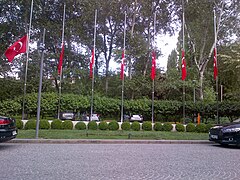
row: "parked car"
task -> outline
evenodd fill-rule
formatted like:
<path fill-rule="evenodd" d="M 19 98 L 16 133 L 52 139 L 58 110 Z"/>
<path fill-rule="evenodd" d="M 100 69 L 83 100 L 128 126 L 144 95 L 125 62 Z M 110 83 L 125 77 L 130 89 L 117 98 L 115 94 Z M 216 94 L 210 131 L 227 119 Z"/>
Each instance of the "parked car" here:
<path fill-rule="evenodd" d="M 4 142 L 12 139 L 16 137 L 17 136 L 17 132 L 16 123 L 15 119 L 10 118 L 8 117 L 0 116 L 0 142 Z"/>
<path fill-rule="evenodd" d="M 213 127 L 209 130 L 209 140 L 212 141 L 213 141 L 222 145 L 240 145 L 240 122 L 232 122 L 234 123 L 230 123 L 219 125 L 217 125 Z"/>
<path fill-rule="evenodd" d="M 91 120 L 94 121 L 100 121 L 100 116 L 97 114 L 92 114 L 92 116 Z M 84 114 L 84 116 L 83 114 L 81 120 L 86 121 L 90 121 L 90 115 L 88 115 Z"/>
<path fill-rule="evenodd" d="M 66 112 L 62 112 L 59 114 L 59 118 L 62 120 L 75 120 L 75 114 L 73 112 L 67 111 Z"/>
<path fill-rule="evenodd" d="M 130 117 L 130 121 L 134 121 L 143 122 L 143 118 L 142 115 L 133 115 Z"/>

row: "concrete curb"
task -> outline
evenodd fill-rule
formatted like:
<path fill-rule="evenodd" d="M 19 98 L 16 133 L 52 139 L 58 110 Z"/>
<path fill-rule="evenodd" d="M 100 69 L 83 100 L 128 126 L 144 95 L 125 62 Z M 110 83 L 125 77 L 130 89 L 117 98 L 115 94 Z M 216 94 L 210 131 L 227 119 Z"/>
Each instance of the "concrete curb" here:
<path fill-rule="evenodd" d="M 10 141 L 7 142 L 10 143 L 32 143 L 55 144 L 214 144 L 214 143 L 207 140 L 111 140 L 113 139 L 109 140 L 87 139 L 14 139 Z"/>

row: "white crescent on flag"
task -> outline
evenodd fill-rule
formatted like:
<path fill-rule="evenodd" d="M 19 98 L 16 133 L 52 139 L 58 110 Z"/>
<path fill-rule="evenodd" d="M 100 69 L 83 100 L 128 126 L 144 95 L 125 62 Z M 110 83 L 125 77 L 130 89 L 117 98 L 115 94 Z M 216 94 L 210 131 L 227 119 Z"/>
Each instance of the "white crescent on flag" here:
<path fill-rule="evenodd" d="M 16 46 L 14 46 L 13 50 L 17 52 L 18 52 L 22 49 L 23 43 L 22 42 L 18 42 Z M 19 45 L 18 46 L 18 44 L 19 44 Z"/>

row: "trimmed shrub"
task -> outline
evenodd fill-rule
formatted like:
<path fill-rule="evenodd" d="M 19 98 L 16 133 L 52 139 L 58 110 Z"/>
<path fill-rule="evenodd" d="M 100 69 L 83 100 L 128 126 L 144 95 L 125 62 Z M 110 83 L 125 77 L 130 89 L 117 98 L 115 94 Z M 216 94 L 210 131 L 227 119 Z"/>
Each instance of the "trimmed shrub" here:
<path fill-rule="evenodd" d="M 143 130 L 147 131 L 151 131 L 152 129 L 152 123 L 150 122 L 143 122 L 142 127 Z"/>
<path fill-rule="evenodd" d="M 171 131 L 173 128 L 172 124 L 167 122 L 168 123 L 164 123 L 163 126 L 163 131 Z"/>
<path fill-rule="evenodd" d="M 30 120 L 26 122 L 25 127 L 26 130 L 32 129 L 36 129 L 36 120 Z"/>
<path fill-rule="evenodd" d="M 157 131 L 163 131 L 163 127 L 162 123 L 158 122 L 157 121 L 154 125 L 154 130 Z"/>
<path fill-rule="evenodd" d="M 96 122 L 94 121 L 90 121 L 87 126 L 89 130 L 97 130 L 98 128 L 98 126 Z"/>
<path fill-rule="evenodd" d="M 85 130 L 86 128 L 86 124 L 83 122 L 79 122 L 75 125 L 75 129 L 80 130 Z"/>
<path fill-rule="evenodd" d="M 130 122 L 123 122 L 121 125 L 121 129 L 124 130 L 129 131 L 131 129 L 131 125 Z"/>
<path fill-rule="evenodd" d="M 131 129 L 135 131 L 139 131 L 140 129 L 140 123 L 138 122 L 133 122 L 131 125 Z"/>
<path fill-rule="evenodd" d="M 46 120 L 40 120 L 39 125 L 39 129 L 50 129 L 50 123 Z"/>
<path fill-rule="evenodd" d="M 181 132 L 185 132 L 185 128 L 183 124 L 178 123 L 178 125 L 177 123 L 175 127 L 176 131 Z"/>
<path fill-rule="evenodd" d="M 56 119 L 52 121 L 51 125 L 51 129 L 62 129 L 62 121 L 58 119 Z"/>
<path fill-rule="evenodd" d="M 206 124 L 206 132 L 209 132 L 210 128 L 214 126 L 211 124 Z"/>
<path fill-rule="evenodd" d="M 195 125 L 192 123 L 188 123 L 186 126 L 186 132 L 195 132 Z"/>
<path fill-rule="evenodd" d="M 62 128 L 65 129 L 67 129 L 72 130 L 73 128 L 73 124 L 71 120 L 65 120 L 62 124 Z"/>
<path fill-rule="evenodd" d="M 206 131 L 206 124 L 202 123 L 196 125 L 196 130 L 195 128 L 196 132 L 201 133 L 205 133 Z"/>
<path fill-rule="evenodd" d="M 19 129 L 23 129 L 23 122 L 21 120 L 17 119 L 16 120 L 16 127 Z"/>
<path fill-rule="evenodd" d="M 100 130 L 107 130 L 108 129 L 108 125 L 107 122 L 103 121 L 101 121 L 98 126 Z"/>
<path fill-rule="evenodd" d="M 109 123 L 108 126 L 109 130 L 110 130 L 114 131 L 119 130 L 119 125 L 117 121 L 113 121 Z"/>

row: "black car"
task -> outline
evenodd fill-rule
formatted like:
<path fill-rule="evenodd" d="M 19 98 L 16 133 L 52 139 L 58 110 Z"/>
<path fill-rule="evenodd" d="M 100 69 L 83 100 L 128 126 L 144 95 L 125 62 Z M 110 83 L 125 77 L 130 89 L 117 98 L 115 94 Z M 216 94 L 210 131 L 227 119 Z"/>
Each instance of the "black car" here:
<path fill-rule="evenodd" d="M 238 122 L 233 122 L 233 123 L 218 125 L 217 125 L 213 127 L 209 130 L 209 140 L 212 141 L 213 141 L 222 145 L 240 145 L 240 123 Z"/>
<path fill-rule="evenodd" d="M 17 135 L 16 121 L 13 119 L 8 117 L 0 116 L 0 142 L 4 142 L 12 139 L 16 137 Z"/>

